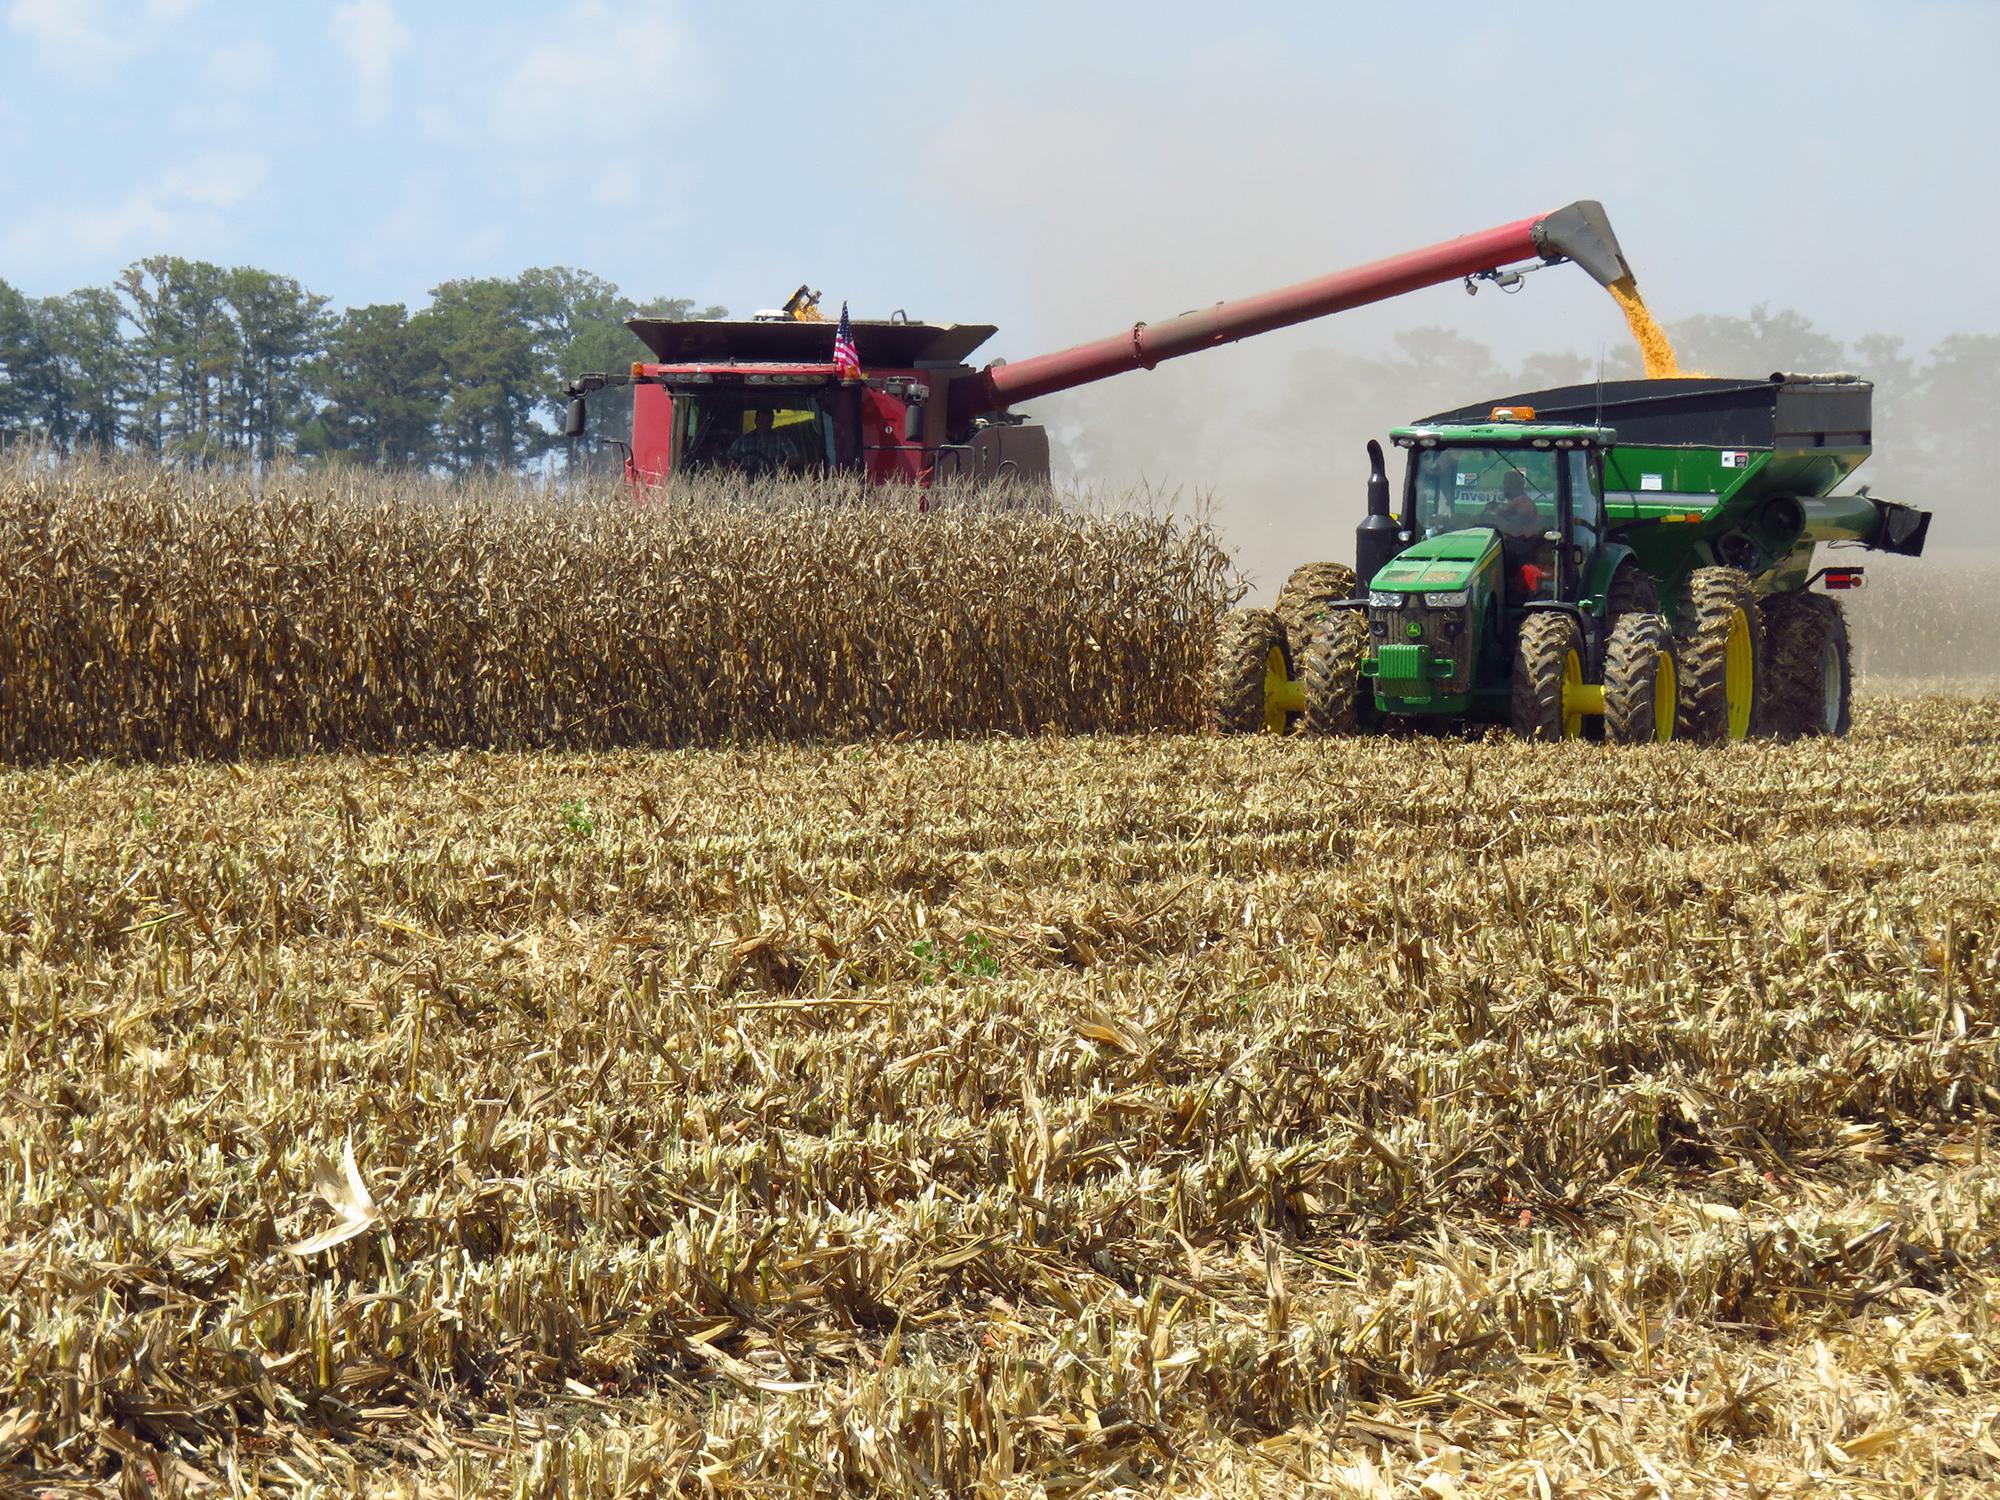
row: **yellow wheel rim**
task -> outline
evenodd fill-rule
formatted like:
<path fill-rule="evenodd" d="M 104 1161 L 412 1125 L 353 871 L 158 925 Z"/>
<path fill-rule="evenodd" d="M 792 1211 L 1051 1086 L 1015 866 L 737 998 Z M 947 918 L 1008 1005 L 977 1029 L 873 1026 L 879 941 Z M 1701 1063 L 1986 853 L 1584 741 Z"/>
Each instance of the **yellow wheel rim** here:
<path fill-rule="evenodd" d="M 1676 726 L 1677 704 L 1677 672 L 1671 653 L 1663 651 L 1657 654 L 1653 696 L 1654 724 L 1654 741 L 1661 743 L 1669 742 L 1673 737 Z"/>
<path fill-rule="evenodd" d="M 1725 695 L 1727 710 L 1727 739 L 1744 740 L 1749 732 L 1754 690 L 1754 663 L 1748 619 L 1744 610 L 1738 607 L 1732 613 L 1725 655 Z"/>
<path fill-rule="evenodd" d="M 1580 656 L 1574 649 L 1565 654 L 1563 692 L 1562 737 L 1566 739 L 1580 738 L 1583 727 L 1584 714 L 1580 706 L 1573 711 L 1570 704 L 1579 702 L 1581 695 L 1577 690 L 1584 684 Z"/>
<path fill-rule="evenodd" d="M 1284 734 L 1286 727 L 1287 711 L 1284 705 L 1285 691 L 1290 683 L 1282 651 L 1274 647 L 1267 653 L 1264 686 L 1264 728 L 1267 733 Z"/>

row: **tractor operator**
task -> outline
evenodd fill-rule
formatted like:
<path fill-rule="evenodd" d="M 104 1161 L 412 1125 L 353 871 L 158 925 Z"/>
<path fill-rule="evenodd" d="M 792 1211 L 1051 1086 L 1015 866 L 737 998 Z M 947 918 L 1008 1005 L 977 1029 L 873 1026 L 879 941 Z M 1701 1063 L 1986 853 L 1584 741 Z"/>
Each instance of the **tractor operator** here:
<path fill-rule="evenodd" d="M 1533 497 L 1529 495 L 1526 476 L 1518 470 L 1509 470 L 1502 479 L 1502 498 L 1495 510 L 1494 524 L 1507 538 L 1526 539 L 1539 537 L 1543 527 L 1539 510 Z"/>
<path fill-rule="evenodd" d="M 1500 534 L 1506 571 L 1520 597 L 1533 597 L 1541 593 L 1543 582 L 1553 580 L 1553 551 L 1543 543 L 1543 520 L 1524 473 L 1512 468 L 1503 476 L 1501 501 L 1490 512 L 1491 523 Z"/>
<path fill-rule="evenodd" d="M 738 436 L 730 445 L 726 454 L 727 462 L 733 467 L 752 474 L 775 472 L 786 466 L 793 450 L 788 438 L 775 430 L 773 412 L 766 407 L 753 412 L 751 429 Z"/>

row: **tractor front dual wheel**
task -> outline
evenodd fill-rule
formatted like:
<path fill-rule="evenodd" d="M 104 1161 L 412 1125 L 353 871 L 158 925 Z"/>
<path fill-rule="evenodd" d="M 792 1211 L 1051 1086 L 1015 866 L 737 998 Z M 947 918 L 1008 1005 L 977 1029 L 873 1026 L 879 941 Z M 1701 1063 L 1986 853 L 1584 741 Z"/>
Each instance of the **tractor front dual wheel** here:
<path fill-rule="evenodd" d="M 1314 735 L 1349 735 L 1362 728 L 1364 680 L 1360 669 L 1370 641 L 1367 623 L 1359 609 L 1326 610 L 1309 637 L 1301 663 L 1306 729 Z"/>
<path fill-rule="evenodd" d="M 1259 609 L 1235 610 L 1224 617 L 1218 631 L 1209 682 L 1209 709 L 1212 728 L 1226 734 L 1286 733 L 1295 715 L 1287 706 L 1292 675 L 1292 658 L 1285 628 L 1275 612 Z"/>
<path fill-rule="evenodd" d="M 1529 613 L 1519 629 L 1512 679 L 1511 721 L 1514 734 L 1533 741 L 1554 741 L 1581 737 L 1584 715 L 1576 706 L 1583 683 L 1583 641 L 1578 627 L 1568 615 L 1550 611 Z"/>
<path fill-rule="evenodd" d="M 1607 645 L 1603 686 L 1605 738 L 1615 744 L 1665 743 L 1674 737 L 1678 703 L 1678 677 L 1672 632 L 1665 618 L 1657 613 L 1629 613 L 1616 618 Z"/>
<path fill-rule="evenodd" d="M 1275 605 L 1275 612 L 1285 627 L 1293 662 L 1303 662 L 1315 629 L 1333 613 L 1326 607 L 1334 601 L 1351 599 L 1355 595 L 1356 582 L 1354 570 L 1344 564 L 1332 562 L 1311 562 L 1295 567 L 1280 590 Z"/>
<path fill-rule="evenodd" d="M 1679 730 L 1682 737 L 1709 743 L 1746 739 L 1758 725 L 1764 663 L 1763 619 L 1748 575 L 1734 568 L 1714 567 L 1696 570 L 1690 577 L 1679 637 Z"/>

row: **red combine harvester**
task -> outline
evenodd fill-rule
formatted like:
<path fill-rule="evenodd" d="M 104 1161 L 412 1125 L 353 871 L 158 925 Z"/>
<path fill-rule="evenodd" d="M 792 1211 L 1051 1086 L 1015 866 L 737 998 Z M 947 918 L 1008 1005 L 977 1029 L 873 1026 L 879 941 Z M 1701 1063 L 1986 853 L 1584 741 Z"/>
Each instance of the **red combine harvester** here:
<path fill-rule="evenodd" d="M 763 473 L 859 472 L 873 482 L 924 485 L 949 477 L 1047 479 L 1049 462 L 1047 431 L 1013 412 L 1017 403 L 1459 278 L 1513 283 L 1519 270 L 1570 259 L 1605 286 L 1631 276 L 1601 204 L 1587 199 L 1552 212 L 1263 294 L 1226 302 L 1051 354 L 974 369 L 964 361 L 997 330 L 991 325 L 856 320 L 851 327 L 863 374 L 835 363 L 836 329 L 796 296 L 786 311 L 749 320 L 671 321 L 634 317 L 627 324 L 655 357 L 623 374 L 586 374 L 568 388 L 570 437 L 584 432 L 586 395 L 612 386 L 633 386 L 633 424 L 625 472 L 634 485 L 663 485 L 677 473 L 719 469 Z"/>

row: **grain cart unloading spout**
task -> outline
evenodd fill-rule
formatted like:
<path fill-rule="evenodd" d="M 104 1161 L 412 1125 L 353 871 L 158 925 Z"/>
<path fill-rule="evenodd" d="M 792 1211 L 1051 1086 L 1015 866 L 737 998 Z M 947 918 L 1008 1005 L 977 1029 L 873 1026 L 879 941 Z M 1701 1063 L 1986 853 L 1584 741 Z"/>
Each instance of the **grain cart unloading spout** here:
<path fill-rule="evenodd" d="M 1436 285 L 1489 274 L 1523 262 L 1573 260 L 1603 285 L 1629 280 L 1630 274 L 1601 204 L 1587 199 L 1548 213 L 1263 294 L 1225 302 L 1155 324 L 1140 323 L 1123 332 L 1056 353 L 995 365 L 952 385 L 953 420 L 964 421 L 1018 403 L 1203 350 Z"/>

